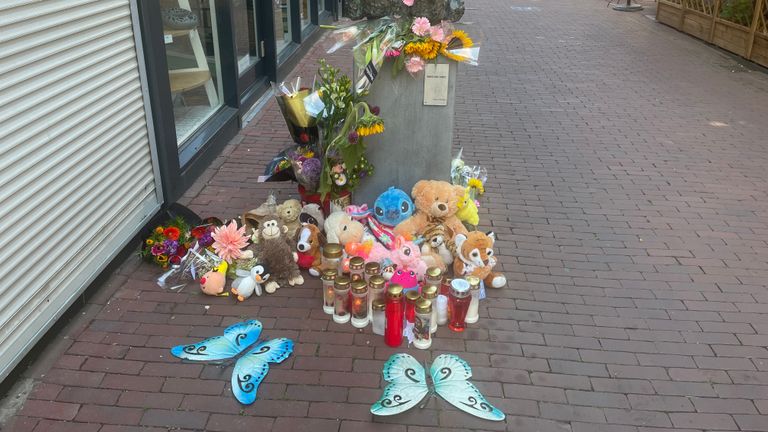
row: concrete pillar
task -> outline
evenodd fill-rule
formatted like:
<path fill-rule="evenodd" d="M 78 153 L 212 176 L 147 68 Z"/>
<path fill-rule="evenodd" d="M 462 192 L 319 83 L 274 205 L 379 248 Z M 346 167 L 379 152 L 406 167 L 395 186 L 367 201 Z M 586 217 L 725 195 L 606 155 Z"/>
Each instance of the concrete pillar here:
<path fill-rule="evenodd" d="M 449 180 L 454 119 L 455 86 L 458 64 L 438 57 L 437 63 L 448 63 L 450 68 L 448 95 L 448 104 L 444 106 L 427 106 L 423 105 L 424 93 L 424 71 L 413 78 L 404 70 L 393 80 L 391 68 L 393 62 L 387 59 L 372 86 L 366 101 L 381 108 L 381 116 L 385 123 L 385 133 L 365 138 L 368 159 L 375 167 L 374 176 L 363 180 L 353 194 L 353 202 L 357 204 L 365 203 L 372 205 L 377 196 L 391 186 L 395 186 L 410 194 L 413 185 L 420 179 Z"/>

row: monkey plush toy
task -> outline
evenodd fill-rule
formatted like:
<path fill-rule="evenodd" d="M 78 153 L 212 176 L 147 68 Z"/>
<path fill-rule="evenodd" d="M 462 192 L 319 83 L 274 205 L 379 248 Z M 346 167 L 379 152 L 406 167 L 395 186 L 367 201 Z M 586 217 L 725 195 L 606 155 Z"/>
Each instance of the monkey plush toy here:
<path fill-rule="evenodd" d="M 287 284 L 291 286 L 302 285 L 304 281 L 297 264 L 297 254 L 292 250 L 291 241 L 288 235 L 288 227 L 282 224 L 276 214 L 271 214 L 263 217 L 259 224 L 259 229 L 254 230 L 252 238 L 253 242 L 259 245 L 256 255 L 259 263 L 270 269 L 271 277 L 264 288 L 267 293 L 273 293 L 282 286 Z"/>

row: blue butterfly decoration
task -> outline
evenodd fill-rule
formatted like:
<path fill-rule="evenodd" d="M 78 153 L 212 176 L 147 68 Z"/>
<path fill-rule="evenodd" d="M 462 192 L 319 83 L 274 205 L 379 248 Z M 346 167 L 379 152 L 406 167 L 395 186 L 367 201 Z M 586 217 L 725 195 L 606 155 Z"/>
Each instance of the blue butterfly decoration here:
<path fill-rule="evenodd" d="M 258 320 L 250 320 L 245 322 L 235 324 L 226 328 L 222 336 L 215 336 L 191 345 L 179 345 L 172 348 L 171 353 L 178 358 L 196 361 L 211 361 L 232 359 L 244 352 L 246 353 L 237 359 L 231 379 L 231 386 L 234 395 L 239 402 L 246 405 L 251 404 L 256 400 L 256 395 L 259 385 L 269 371 L 269 363 L 280 363 L 290 356 L 293 350 L 293 341 L 286 338 L 280 338 L 259 342 L 259 337 L 263 327 Z"/>
<path fill-rule="evenodd" d="M 505 420 L 505 414 L 490 404 L 473 384 L 467 380 L 473 375 L 469 363 L 452 354 L 444 354 L 437 357 L 429 370 L 429 376 L 433 384 L 432 390 L 428 382 L 424 367 L 411 355 L 401 353 L 392 355 L 384 365 L 383 374 L 385 381 L 389 382 L 381 398 L 371 406 L 371 412 L 376 415 L 385 416 L 401 413 L 415 406 L 431 392 L 440 396 L 455 407 L 472 415 L 488 420 L 501 421 Z"/>

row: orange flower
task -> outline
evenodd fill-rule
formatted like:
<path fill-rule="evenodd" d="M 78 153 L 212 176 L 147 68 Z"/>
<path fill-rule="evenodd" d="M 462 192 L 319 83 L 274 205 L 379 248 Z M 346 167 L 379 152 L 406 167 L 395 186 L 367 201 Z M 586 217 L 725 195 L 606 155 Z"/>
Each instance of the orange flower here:
<path fill-rule="evenodd" d="M 180 231 L 178 228 L 174 227 L 168 227 L 163 231 L 163 235 L 168 239 L 173 240 L 178 240 L 178 239 L 180 235 Z"/>
<path fill-rule="evenodd" d="M 157 226 L 159 227 L 156 227 L 155 232 L 157 234 L 162 234 L 164 230 L 163 229 L 161 226 Z"/>

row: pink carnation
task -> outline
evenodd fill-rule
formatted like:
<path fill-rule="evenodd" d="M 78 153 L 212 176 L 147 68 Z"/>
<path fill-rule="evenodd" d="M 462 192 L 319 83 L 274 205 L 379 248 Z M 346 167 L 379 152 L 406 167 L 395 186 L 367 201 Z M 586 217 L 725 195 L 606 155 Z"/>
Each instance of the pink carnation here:
<path fill-rule="evenodd" d="M 443 42 L 445 35 L 442 26 L 434 26 L 430 28 L 430 36 L 432 40 L 439 42 Z"/>
<path fill-rule="evenodd" d="M 397 57 L 401 55 L 401 51 L 397 49 L 388 49 L 385 53 L 385 57 Z"/>
<path fill-rule="evenodd" d="M 421 57 L 417 56 L 411 56 L 406 60 L 405 65 L 406 70 L 412 75 L 416 74 L 424 69 L 425 63 Z"/>
<path fill-rule="evenodd" d="M 414 0 L 403 0 L 403 3 L 407 6 L 413 6 L 414 2 Z"/>
<path fill-rule="evenodd" d="M 416 35 L 421 36 L 426 36 L 430 31 L 431 26 L 429 20 L 425 17 L 419 17 L 414 19 L 411 29 Z"/>

